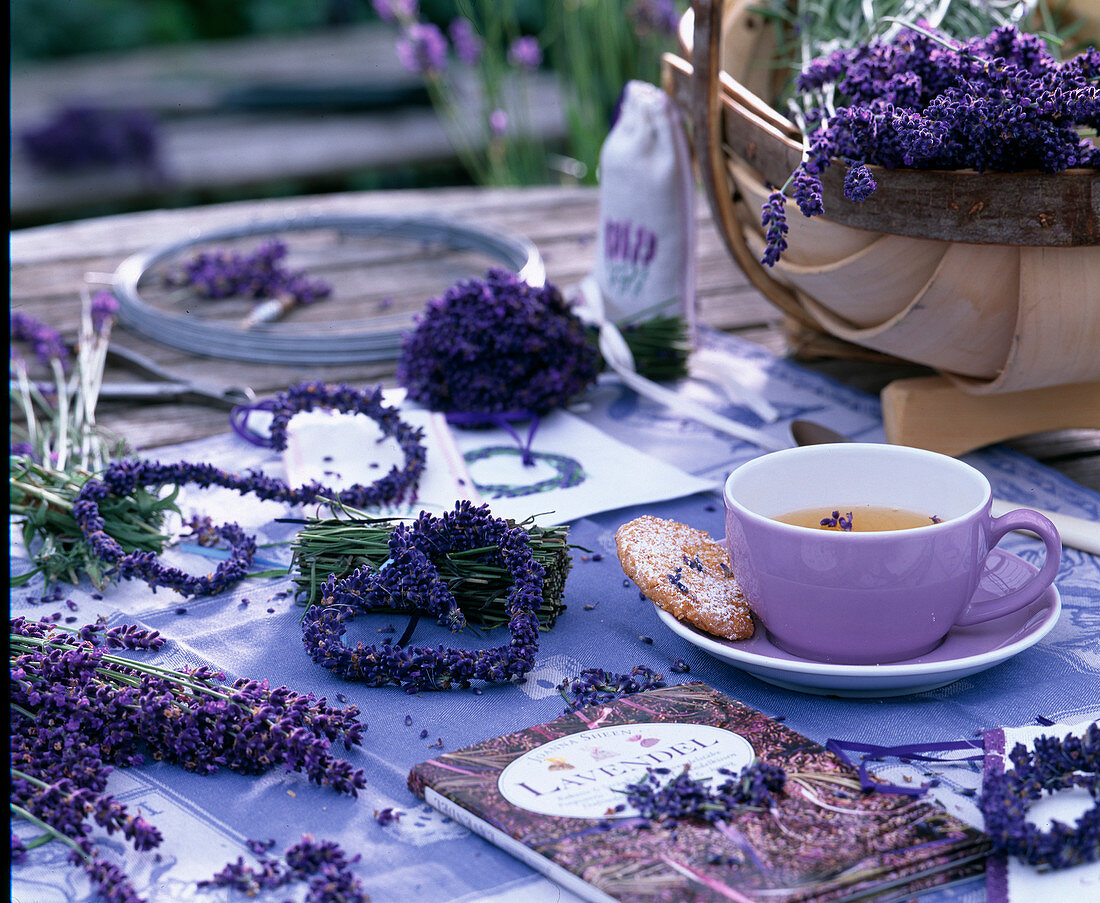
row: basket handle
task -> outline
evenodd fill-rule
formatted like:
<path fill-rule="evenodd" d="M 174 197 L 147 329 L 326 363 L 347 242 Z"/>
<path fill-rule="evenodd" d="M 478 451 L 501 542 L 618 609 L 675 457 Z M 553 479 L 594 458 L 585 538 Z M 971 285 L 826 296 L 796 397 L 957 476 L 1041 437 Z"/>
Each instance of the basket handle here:
<path fill-rule="evenodd" d="M 723 145 L 722 94 L 719 82 L 721 27 L 724 0 L 693 0 L 694 16 L 692 100 L 691 107 L 694 140 L 700 173 L 712 212 L 727 247 L 752 284 L 786 314 L 805 325 L 820 331 L 820 326 L 808 315 L 793 292 L 773 279 L 748 246 L 734 207 Z"/>

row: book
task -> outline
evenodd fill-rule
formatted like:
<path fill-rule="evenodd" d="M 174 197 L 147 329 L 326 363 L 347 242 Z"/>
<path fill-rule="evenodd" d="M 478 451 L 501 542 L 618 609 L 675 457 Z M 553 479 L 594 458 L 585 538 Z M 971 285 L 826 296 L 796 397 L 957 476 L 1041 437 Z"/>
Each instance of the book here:
<path fill-rule="evenodd" d="M 551 721 L 450 752 L 412 768 L 408 787 L 433 807 L 585 899 L 602 903 L 843 901 L 871 896 L 904 896 L 981 873 L 989 847 L 988 839 L 932 802 L 906 795 L 862 792 L 855 770 L 829 751 L 774 719 L 702 683 L 694 682 L 635 694 L 565 714 Z M 692 779 L 719 781 L 758 759 L 783 768 L 788 778 L 769 808 L 739 808 L 724 821 L 643 819 L 625 803 L 625 787 L 646 777 L 650 768 L 665 768 L 671 777 L 687 766 Z"/>

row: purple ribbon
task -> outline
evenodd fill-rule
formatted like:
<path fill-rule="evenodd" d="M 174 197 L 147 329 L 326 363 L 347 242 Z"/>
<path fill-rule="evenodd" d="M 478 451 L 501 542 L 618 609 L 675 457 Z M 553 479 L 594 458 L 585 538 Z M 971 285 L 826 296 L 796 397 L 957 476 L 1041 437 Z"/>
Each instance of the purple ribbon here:
<path fill-rule="evenodd" d="M 491 413 L 467 412 L 451 412 L 446 414 L 446 421 L 453 426 L 470 427 L 494 425 L 507 432 L 515 441 L 521 452 L 521 459 L 524 466 L 533 466 L 535 462 L 531 449 L 535 433 L 540 423 L 539 416 L 525 409 Z M 525 442 L 519 435 L 512 426 L 512 421 L 531 421 Z"/>
<path fill-rule="evenodd" d="M 857 770 L 863 792 L 874 792 L 916 796 L 923 795 L 930 785 L 898 785 L 872 780 L 867 770 L 868 758 L 899 757 L 935 762 L 948 761 L 927 753 L 969 749 L 979 750 L 978 754 L 951 761 L 963 761 L 984 759 L 983 743 L 966 740 L 886 746 L 833 739 L 828 739 L 825 745 L 826 749 L 838 756 L 843 762 Z M 858 765 L 847 755 L 846 751 L 861 753 Z"/>
<path fill-rule="evenodd" d="M 234 406 L 231 410 L 229 416 L 230 425 L 235 433 L 253 445 L 266 448 L 272 448 L 273 444 L 270 436 L 262 435 L 248 426 L 248 417 L 255 411 L 263 411 L 271 413 L 275 411 L 275 398 L 257 401 L 251 404 Z"/>

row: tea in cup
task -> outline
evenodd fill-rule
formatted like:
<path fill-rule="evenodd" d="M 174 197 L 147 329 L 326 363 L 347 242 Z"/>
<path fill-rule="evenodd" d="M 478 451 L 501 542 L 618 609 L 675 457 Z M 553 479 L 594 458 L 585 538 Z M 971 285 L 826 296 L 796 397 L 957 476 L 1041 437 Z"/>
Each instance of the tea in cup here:
<path fill-rule="evenodd" d="M 844 443 L 794 448 L 763 455 L 735 469 L 725 482 L 726 542 L 733 569 L 751 607 L 775 643 L 790 652 L 812 660 L 849 664 L 888 663 L 916 657 L 935 649 L 953 627 L 973 625 L 1014 612 L 1038 598 L 1055 580 L 1062 548 L 1056 527 L 1040 513 L 1022 507 L 995 519 L 991 514 L 992 490 L 984 474 L 964 462 L 933 451 L 881 444 Z M 1023 585 L 972 604 L 989 553 L 1005 534 L 1021 528 L 1037 534 L 1045 545 L 1044 565 Z"/>

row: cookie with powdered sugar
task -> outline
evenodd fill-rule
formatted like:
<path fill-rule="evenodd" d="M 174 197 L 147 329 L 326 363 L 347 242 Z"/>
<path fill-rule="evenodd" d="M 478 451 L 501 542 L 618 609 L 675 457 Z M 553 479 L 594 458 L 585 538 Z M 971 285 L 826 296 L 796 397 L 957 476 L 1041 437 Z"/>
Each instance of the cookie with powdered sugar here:
<path fill-rule="evenodd" d="M 733 640 L 750 638 L 754 628 L 748 604 L 730 567 L 726 548 L 707 533 L 677 522 L 646 515 L 622 525 L 615 534 L 618 556 L 624 571 L 646 597 L 677 618 L 718 637 Z"/>

